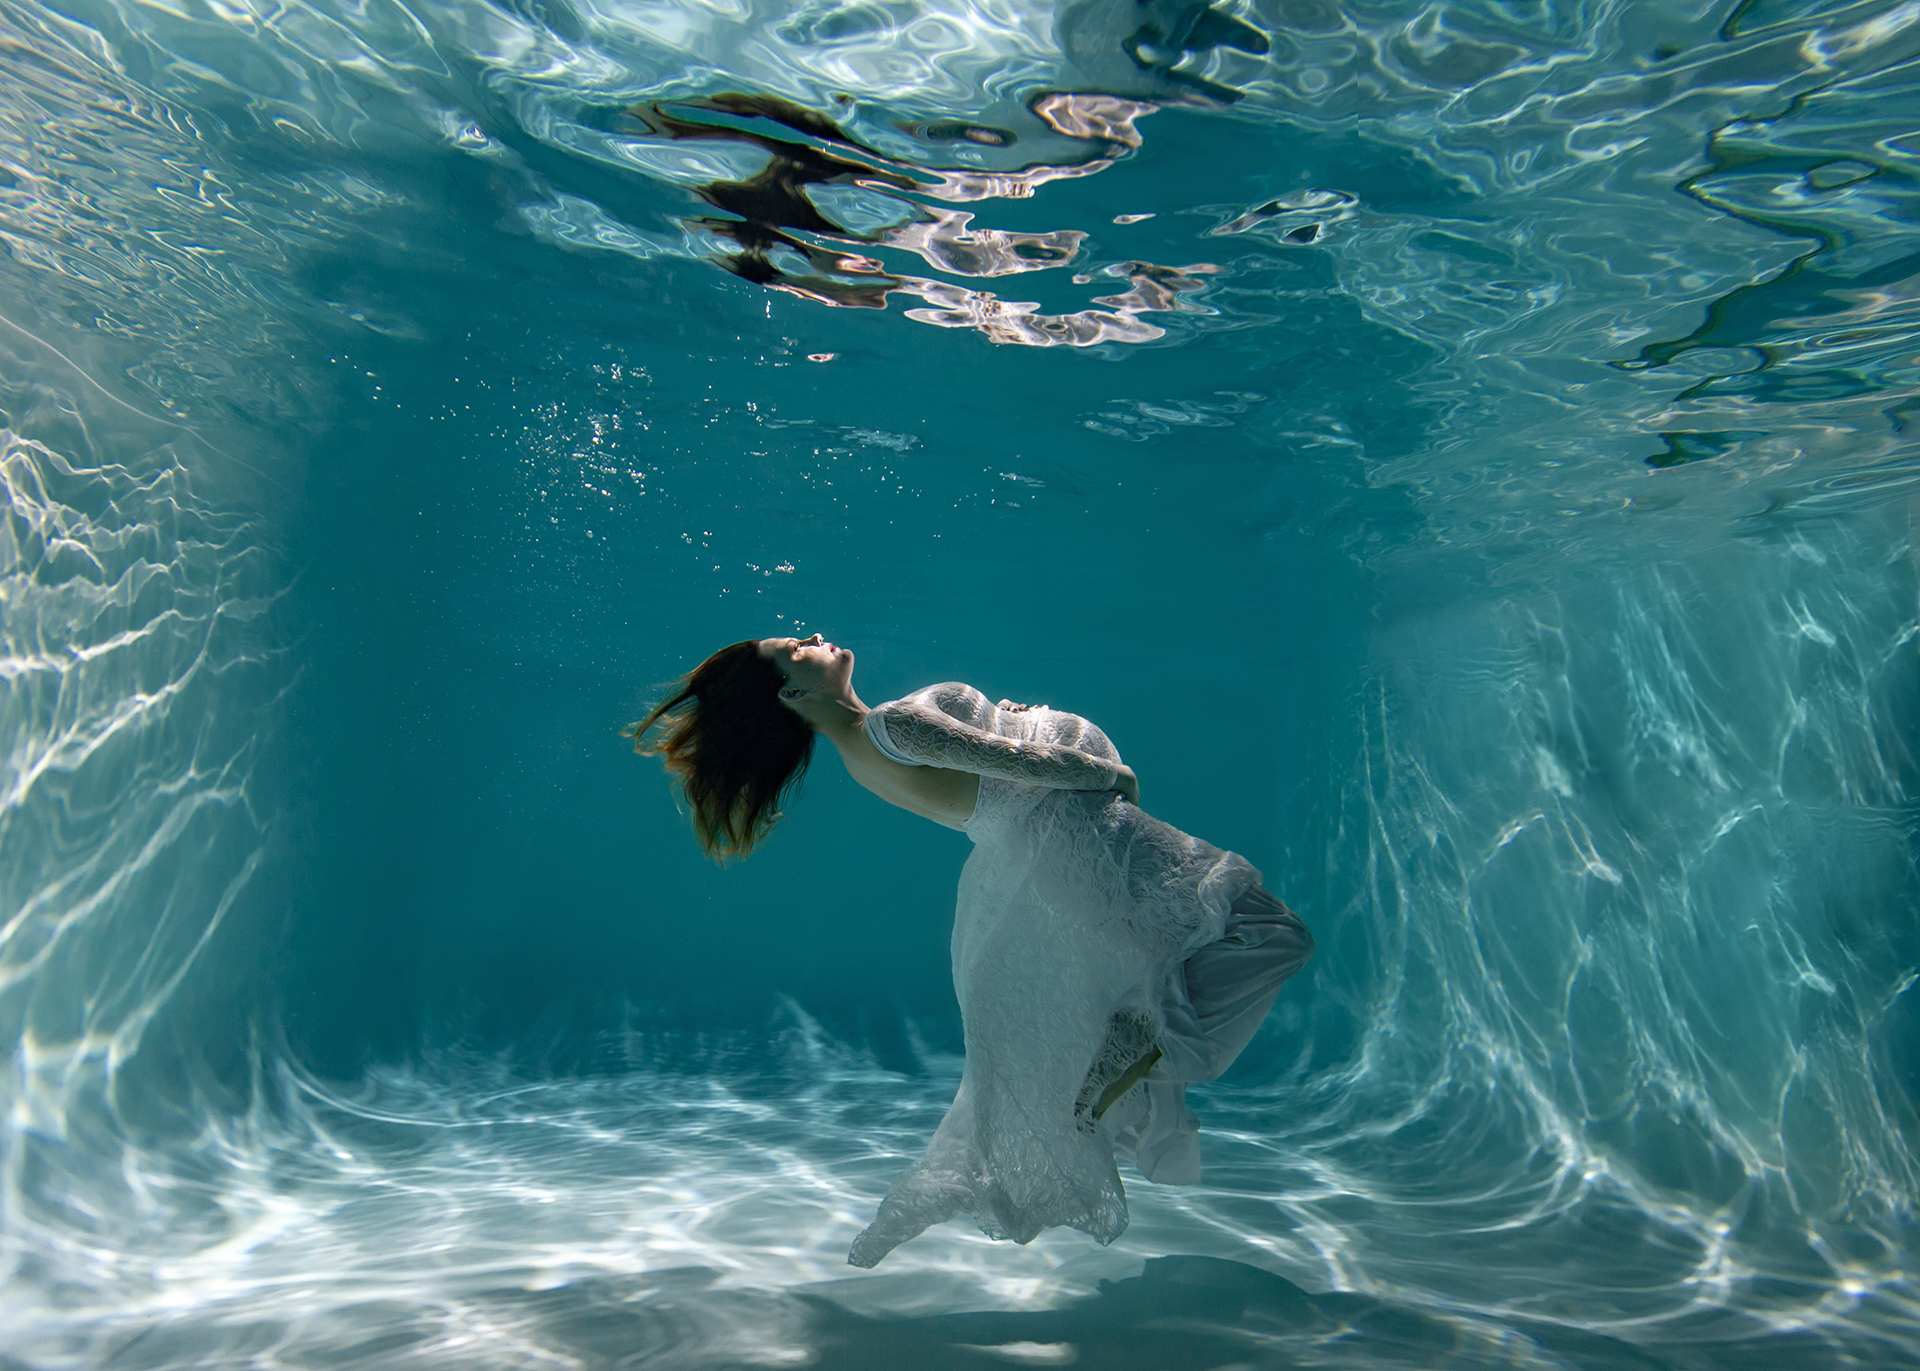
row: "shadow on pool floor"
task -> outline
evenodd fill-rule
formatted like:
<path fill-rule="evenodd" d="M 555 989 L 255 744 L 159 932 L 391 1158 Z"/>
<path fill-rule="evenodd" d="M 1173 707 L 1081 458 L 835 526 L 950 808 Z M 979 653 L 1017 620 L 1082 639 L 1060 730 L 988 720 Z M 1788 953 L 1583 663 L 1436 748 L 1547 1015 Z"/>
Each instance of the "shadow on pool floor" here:
<path fill-rule="evenodd" d="M 314 1308 L 296 1318 L 251 1316 L 240 1307 L 210 1308 L 132 1332 L 78 1340 L 47 1362 L 0 1359 L 0 1371 L 81 1366 L 122 1371 L 209 1371 L 267 1366 L 335 1371 L 435 1371 L 537 1366 L 595 1371 L 740 1371 L 789 1366 L 820 1371 L 1001 1371 L 1010 1366 L 1076 1366 L 1097 1371 L 1270 1371 L 1312 1367 L 1354 1371 L 1509 1368 L 1513 1371 L 1887 1371 L 1920 1366 L 1900 1332 L 1840 1321 L 1779 1331 L 1732 1311 L 1720 1311 L 1720 1338 L 1696 1325 L 1651 1346 L 1547 1321 L 1425 1309 L 1350 1292 L 1313 1293 L 1270 1271 L 1218 1257 L 1174 1255 L 1148 1259 L 1138 1276 L 1100 1282 L 1096 1290 L 1045 1310 L 907 1314 L 863 1313 L 847 1307 L 881 1294 L 862 1276 L 786 1292 L 726 1286 L 727 1271 L 697 1266 L 583 1279 L 545 1290 L 496 1283 L 427 1300 L 416 1291 Z"/>
<path fill-rule="evenodd" d="M 911 1367 L 918 1371 L 975 1371 L 1015 1364 L 1087 1366 L 1105 1371 L 1214 1371 L 1218 1368 L 1509 1366 L 1551 1364 L 1555 1352 L 1571 1366 L 1623 1371 L 1665 1371 L 1670 1364 L 1615 1339 L 1575 1332 L 1536 1349 L 1531 1363 L 1482 1329 L 1359 1294 L 1342 1292 L 1314 1295 L 1277 1274 L 1246 1264 L 1201 1255 L 1150 1258 L 1138 1278 L 1101 1282 L 1098 1292 L 1047 1311 L 962 1313 L 906 1318 L 856 1315 L 820 1295 L 800 1296 L 812 1306 L 813 1366 L 832 1371 L 867 1371 Z"/>

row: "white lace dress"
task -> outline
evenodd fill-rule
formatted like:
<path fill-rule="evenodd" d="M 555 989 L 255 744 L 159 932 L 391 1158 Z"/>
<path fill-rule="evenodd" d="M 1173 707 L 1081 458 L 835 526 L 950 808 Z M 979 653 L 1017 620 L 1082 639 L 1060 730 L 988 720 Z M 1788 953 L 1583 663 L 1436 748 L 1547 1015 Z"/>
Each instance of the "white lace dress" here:
<path fill-rule="evenodd" d="M 988 1236 L 1026 1243 L 1047 1226 L 1072 1226 L 1108 1244 L 1126 1229 L 1129 1212 L 1112 1151 L 1116 1132 L 1141 1122 L 1141 1110 L 1110 1109 L 1096 1124 L 1075 1106 L 1117 1023 L 1137 1026 L 1139 1041 L 1151 1045 L 1166 985 L 1190 953 L 1220 937 L 1233 901 L 1259 882 L 1259 873 L 1242 858 L 1182 833 L 1111 793 L 1121 757 L 1102 731 L 1080 716 L 1040 707 L 996 706 L 969 685 L 945 682 L 877 707 L 866 716 L 866 732 L 882 753 L 902 763 L 958 769 L 981 776 L 979 799 L 965 830 L 975 845 L 960 878 L 952 946 L 954 982 L 965 1029 L 965 1068 L 956 1097 L 923 1156 L 897 1178 L 873 1223 L 854 1241 L 848 1260 L 866 1268 L 929 1226 L 966 1212 Z"/>

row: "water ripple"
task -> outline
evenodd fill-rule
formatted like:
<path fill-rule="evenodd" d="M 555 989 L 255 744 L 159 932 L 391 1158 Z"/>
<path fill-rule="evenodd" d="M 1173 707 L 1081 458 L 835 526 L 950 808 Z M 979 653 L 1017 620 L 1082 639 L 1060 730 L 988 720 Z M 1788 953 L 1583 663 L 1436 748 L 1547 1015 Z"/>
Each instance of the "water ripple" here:
<path fill-rule="evenodd" d="M 1366 458 L 1373 480 L 1415 484 L 1446 539 L 1471 542 L 1485 502 L 1451 513 L 1444 490 L 1473 461 L 1467 440 L 1497 413 L 1510 431 L 1563 429 L 1568 465 L 1594 474 L 1572 504 L 1597 516 L 1644 507 L 1625 455 L 1658 471 L 1707 461 L 1724 491 L 1786 468 L 1817 484 L 1877 470 L 1897 489 L 1908 466 L 1895 417 L 1912 403 L 1908 134 L 1891 113 L 1911 91 L 1920 28 L 1907 6 L 1878 0 L 1804 13 L 1746 8 L 1737 23 L 1620 4 L 1528 17 L 1435 7 L 1290 5 L 1269 15 L 1187 5 L 921 3 L 704 6 L 230 6 L 198 15 L 113 4 L 69 20 L 26 19 L 13 119 L 57 131 L 62 164 L 17 166 L 7 204 L 15 256 L 69 280 L 76 304 L 106 329 L 151 334 L 153 312 L 129 307 L 128 282 L 176 298 L 174 340 L 250 312 L 295 320 L 304 305 L 285 285 L 290 255 L 347 246 L 342 225 L 420 202 L 417 190 L 378 161 L 440 148 L 484 162 L 527 233 L 564 251 L 618 254 L 640 271 L 671 257 L 704 260 L 822 307 L 889 308 L 910 324 L 973 331 L 995 344 L 1070 347 L 1101 354 L 1295 326 L 1308 271 L 1379 325 L 1438 353 L 1431 374 L 1456 397 L 1408 474 L 1387 451 Z M 138 375 L 181 396 L 218 390 L 231 364 L 199 357 Z M 1106 206 L 1098 187 L 1139 170 L 1184 199 Z M 1166 139 L 1218 150 L 1174 177 L 1158 148 Z M 1245 137 L 1280 139 L 1269 168 L 1240 165 L 1231 148 Z M 1294 147 L 1342 138 L 1347 157 L 1297 168 Z M 1050 207 L 1044 227 L 1005 227 L 1008 200 Z M 150 198 L 97 167 L 151 163 Z M 256 155 L 302 168 L 263 178 L 220 167 Z M 405 336 L 410 324 L 337 300 L 342 315 Z M 1565 430 L 1571 389 L 1599 429 Z M 1617 449 L 1623 424 L 1646 435 L 1631 455 Z M 1638 372 L 1632 383 L 1595 373 L 1609 362 Z M 1703 353 L 1749 359 L 1722 372 Z M 718 212 L 687 213 L 690 192 Z"/>

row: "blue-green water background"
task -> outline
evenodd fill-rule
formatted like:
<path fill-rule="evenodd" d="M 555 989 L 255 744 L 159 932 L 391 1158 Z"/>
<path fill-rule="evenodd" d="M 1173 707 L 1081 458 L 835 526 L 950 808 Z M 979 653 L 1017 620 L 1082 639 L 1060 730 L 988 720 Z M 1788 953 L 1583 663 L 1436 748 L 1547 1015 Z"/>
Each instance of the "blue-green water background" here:
<path fill-rule="evenodd" d="M 0 11 L 0 380 L 6 490 L 0 1038 L 10 1049 L 0 1187 L 0 1351 L 27 1366 L 996 1365 L 1920 1366 L 1912 1251 L 1920 1055 L 1915 807 L 1915 173 L 1920 15 L 1911 5 L 1175 4 L 23 6 Z M 1018 1249 L 949 1225 L 856 1278 L 843 1251 L 951 1097 L 960 1045 L 945 948 L 964 839 L 877 804 L 823 756 L 786 824 L 750 863 L 703 864 L 660 776 L 616 732 L 714 645 L 793 626 L 855 647 L 868 701 L 951 677 L 1097 719 L 1139 773 L 1150 810 L 1251 858 L 1314 929 L 1321 950 L 1229 1077 L 1202 1093 L 1208 1176 L 1193 1192 L 1131 1184 L 1135 1226 L 1109 1250 L 1067 1231 Z M 730 275 L 700 187 L 764 168 L 768 149 L 738 137 L 669 138 L 627 112 L 732 92 L 779 96 L 830 120 L 862 158 L 947 192 L 842 184 L 809 192 L 844 235 L 795 239 L 874 257 L 901 287 L 884 308 L 846 308 Z M 1137 143 L 1064 136 L 1035 111 L 1060 91 L 1137 101 Z M 1092 346 L 1043 346 L 1035 320 L 1095 310 L 1132 332 Z M 1179 309 L 1103 306 L 1144 264 L 1177 269 Z M 704 114 L 708 125 L 803 145 L 791 127 Z M 980 326 L 906 316 L 937 302 Z"/>

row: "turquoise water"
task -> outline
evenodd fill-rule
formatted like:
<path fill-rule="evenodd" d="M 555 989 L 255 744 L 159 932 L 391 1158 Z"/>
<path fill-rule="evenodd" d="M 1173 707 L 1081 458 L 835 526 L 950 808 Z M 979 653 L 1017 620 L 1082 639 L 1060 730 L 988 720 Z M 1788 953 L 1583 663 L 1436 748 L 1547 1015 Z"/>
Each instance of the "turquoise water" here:
<path fill-rule="evenodd" d="M 1920 1157 L 1916 494 L 1920 8 L 1910 3 L 966 3 L 75 3 L 0 9 L 0 616 L 0 1037 L 8 1056 L 0 1155 L 0 1362 L 23 1367 L 1920 1367 L 1914 1200 Z M 1234 1071 L 1198 1092 L 1207 1175 L 1190 1191 L 1129 1180 L 1133 1227 L 1108 1249 L 1066 1230 L 1017 1248 L 951 1223 L 854 1273 L 844 1251 L 952 1098 L 961 1043 L 945 946 L 965 839 L 877 804 L 823 756 L 787 823 L 751 862 L 704 865 L 661 777 L 616 735 L 666 681 L 720 643 L 796 629 L 853 646 L 870 703 L 946 678 L 1095 718 L 1138 770 L 1149 810 L 1252 859 L 1320 945 Z"/>

